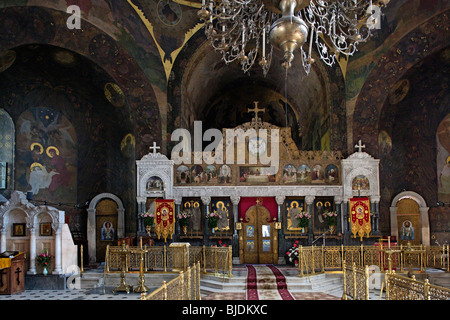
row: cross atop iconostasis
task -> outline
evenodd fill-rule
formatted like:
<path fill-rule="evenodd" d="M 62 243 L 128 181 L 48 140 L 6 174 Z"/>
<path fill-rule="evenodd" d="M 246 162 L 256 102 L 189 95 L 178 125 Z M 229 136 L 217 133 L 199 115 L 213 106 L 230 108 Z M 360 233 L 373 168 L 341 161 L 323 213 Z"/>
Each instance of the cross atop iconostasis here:
<path fill-rule="evenodd" d="M 261 122 L 261 118 L 258 117 L 259 112 L 261 112 L 265 113 L 265 108 L 261 108 L 261 109 L 258 107 L 259 101 L 254 101 L 254 107 L 252 108 L 248 108 L 247 111 L 248 113 L 253 112 L 254 112 L 254 116 L 252 119 L 252 123 L 256 123 Z"/>

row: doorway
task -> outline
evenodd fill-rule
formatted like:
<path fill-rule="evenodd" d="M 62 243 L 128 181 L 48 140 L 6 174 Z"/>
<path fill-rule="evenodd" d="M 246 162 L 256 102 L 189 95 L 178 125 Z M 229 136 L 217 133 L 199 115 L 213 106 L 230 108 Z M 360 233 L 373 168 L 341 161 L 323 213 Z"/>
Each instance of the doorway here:
<path fill-rule="evenodd" d="M 109 199 L 102 199 L 98 204 L 96 208 L 96 261 L 101 262 L 105 261 L 106 249 L 107 245 L 116 245 L 117 241 L 117 224 L 118 220 L 117 205 L 113 200 Z"/>
<path fill-rule="evenodd" d="M 240 263 L 257 264 L 270 264 L 277 263 L 278 259 L 278 242 L 277 231 L 275 228 L 275 222 L 271 220 L 271 216 L 269 210 L 262 205 L 256 204 L 248 209 L 245 214 L 245 216 L 240 233 Z"/>

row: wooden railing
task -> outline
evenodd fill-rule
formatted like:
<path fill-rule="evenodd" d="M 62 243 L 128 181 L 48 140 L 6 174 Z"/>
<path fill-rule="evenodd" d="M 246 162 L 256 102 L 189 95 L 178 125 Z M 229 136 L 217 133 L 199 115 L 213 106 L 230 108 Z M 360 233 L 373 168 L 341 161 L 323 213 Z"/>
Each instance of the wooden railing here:
<path fill-rule="evenodd" d="M 155 272 L 170 272 L 187 271 L 187 268 L 197 262 L 199 262 L 203 273 L 213 273 L 217 275 L 232 277 L 232 247 L 209 247 L 205 246 L 197 247 L 193 246 L 189 247 L 180 247 L 156 246 L 148 247 L 144 246 L 145 250 L 144 257 L 144 273 Z M 105 273 L 121 272 L 124 267 L 123 260 L 124 251 L 126 254 L 126 272 L 140 271 L 140 247 L 132 247 L 123 245 L 121 246 L 108 246 L 106 251 L 105 262 Z"/>
<path fill-rule="evenodd" d="M 191 267 L 187 267 L 187 271 L 181 271 L 177 277 L 166 283 L 166 281 L 163 281 L 161 287 L 146 295 L 142 294 L 140 300 L 201 300 L 200 289 L 200 262 L 198 262 Z"/>

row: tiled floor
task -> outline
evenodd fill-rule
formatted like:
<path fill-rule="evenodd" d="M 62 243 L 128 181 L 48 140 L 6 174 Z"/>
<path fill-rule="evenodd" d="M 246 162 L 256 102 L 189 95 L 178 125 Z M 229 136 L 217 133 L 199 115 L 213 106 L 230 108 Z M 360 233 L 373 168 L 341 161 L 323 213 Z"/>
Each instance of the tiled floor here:
<path fill-rule="evenodd" d="M 0 295 L 0 301 L 9 300 L 139 300 L 141 296 L 140 294 L 131 292 L 128 294 L 125 292 L 112 293 L 113 287 L 106 287 L 104 288 L 89 289 L 57 290 L 27 290 L 21 293 L 10 295 Z"/>

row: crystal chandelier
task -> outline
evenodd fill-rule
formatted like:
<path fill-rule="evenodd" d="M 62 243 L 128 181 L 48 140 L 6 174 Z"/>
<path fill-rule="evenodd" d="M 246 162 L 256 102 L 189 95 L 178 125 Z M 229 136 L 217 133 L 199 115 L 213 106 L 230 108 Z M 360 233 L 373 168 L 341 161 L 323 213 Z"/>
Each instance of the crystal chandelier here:
<path fill-rule="evenodd" d="M 251 69 L 257 61 L 260 66 L 265 77 L 270 67 L 274 47 L 282 51 L 284 60 L 282 65 L 286 70 L 291 67 L 295 51 L 299 50 L 303 67 L 308 75 L 313 62 L 311 46 L 315 45 L 321 60 L 329 66 L 333 65 L 339 54 L 350 56 L 357 50 L 357 45 L 370 37 L 372 31 L 380 22 L 380 8 L 386 5 L 390 0 L 213 0 L 202 0 L 202 7 L 197 16 L 205 23 L 205 33 L 214 49 L 222 54 L 222 59 L 228 64 L 238 59 L 245 73 Z"/>

